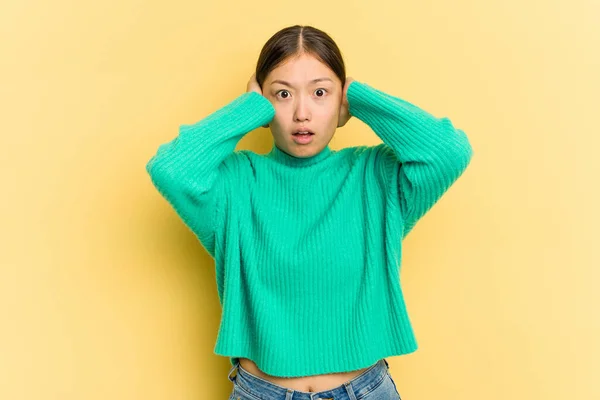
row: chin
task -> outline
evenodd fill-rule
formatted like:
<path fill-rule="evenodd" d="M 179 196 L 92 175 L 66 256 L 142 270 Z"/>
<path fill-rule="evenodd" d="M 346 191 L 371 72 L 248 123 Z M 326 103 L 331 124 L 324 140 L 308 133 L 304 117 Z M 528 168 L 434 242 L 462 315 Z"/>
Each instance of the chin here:
<path fill-rule="evenodd" d="M 295 155 L 299 157 L 309 157 L 315 155 L 321 151 L 322 149 L 317 146 L 318 145 L 312 144 L 302 146 L 298 145 L 297 146 L 294 142 L 290 150 Z"/>

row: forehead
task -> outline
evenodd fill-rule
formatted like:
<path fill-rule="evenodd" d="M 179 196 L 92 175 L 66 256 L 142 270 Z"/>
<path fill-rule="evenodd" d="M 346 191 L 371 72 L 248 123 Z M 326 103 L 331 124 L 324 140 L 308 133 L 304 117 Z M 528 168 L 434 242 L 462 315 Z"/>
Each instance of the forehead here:
<path fill-rule="evenodd" d="M 313 56 L 309 55 L 304 55 L 297 57 L 293 57 L 287 60 L 276 68 L 271 71 L 266 80 L 268 84 L 276 80 L 280 80 L 288 82 L 293 85 L 306 84 L 310 84 L 314 79 L 321 78 L 329 78 L 335 82 L 339 80 L 332 70 L 325 64 Z M 321 83 L 326 83 L 331 81 L 321 81 Z"/>

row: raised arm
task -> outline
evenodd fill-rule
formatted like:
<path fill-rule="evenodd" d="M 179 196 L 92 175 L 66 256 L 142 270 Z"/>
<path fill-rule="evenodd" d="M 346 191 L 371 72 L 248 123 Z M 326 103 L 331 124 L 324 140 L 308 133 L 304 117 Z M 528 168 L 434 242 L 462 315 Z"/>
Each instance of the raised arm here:
<path fill-rule="evenodd" d="M 146 168 L 154 185 L 162 195 L 173 207 L 185 223 L 196 235 L 208 252 L 214 259 L 214 232 L 217 210 L 223 204 L 226 187 L 235 176 L 236 156 L 235 148 L 240 139 L 249 132 L 270 122 L 276 113 L 270 101 L 257 92 L 251 91 L 243 94 L 225 106 L 192 125 L 180 125 L 179 135 L 167 143 L 160 145 L 156 153 L 147 163 Z"/>
<path fill-rule="evenodd" d="M 463 131 L 455 128 L 448 118 L 439 118 L 402 99 L 392 96 L 361 82 L 354 81 L 348 86 L 347 93 L 349 112 L 367 124 L 382 139 L 383 144 L 374 147 L 379 151 L 378 166 L 398 198 L 404 224 L 403 238 L 409 233 L 420 218 L 433 206 L 466 169 L 473 155 L 473 150 L 467 137 Z"/>

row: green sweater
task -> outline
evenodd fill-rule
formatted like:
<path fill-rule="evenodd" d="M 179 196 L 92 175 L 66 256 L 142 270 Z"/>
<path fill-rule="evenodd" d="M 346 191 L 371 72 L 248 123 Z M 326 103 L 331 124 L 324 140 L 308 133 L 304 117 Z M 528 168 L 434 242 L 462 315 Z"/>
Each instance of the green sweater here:
<path fill-rule="evenodd" d="M 273 119 L 275 110 L 270 101 L 256 92 L 247 92 L 193 125 L 180 125 L 178 136 L 159 147 L 146 166 L 152 182 L 215 260 L 217 289 L 222 313 L 214 353 L 228 357 L 233 365 L 238 357 L 251 358 L 263 372 L 273 376 L 292 377 L 351 371 L 370 366 L 382 358 L 410 353 L 418 348 L 401 288 L 400 271 L 403 238 L 459 177 L 472 159 L 472 148 L 464 131 L 455 128 L 448 118 L 437 118 L 407 101 L 394 97 L 358 81 L 352 81 L 347 91 L 350 114 L 367 124 L 384 142 L 374 146 L 357 146 L 334 151 L 328 146 L 310 158 L 296 158 L 273 146 L 267 155 L 234 148 L 243 136 Z"/>

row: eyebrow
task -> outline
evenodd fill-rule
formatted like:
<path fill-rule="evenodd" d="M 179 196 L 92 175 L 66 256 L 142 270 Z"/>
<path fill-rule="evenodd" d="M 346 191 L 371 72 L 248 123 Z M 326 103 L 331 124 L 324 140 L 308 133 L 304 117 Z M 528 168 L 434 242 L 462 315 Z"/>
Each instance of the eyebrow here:
<path fill-rule="evenodd" d="M 323 78 L 318 78 L 311 81 L 310 80 L 311 85 L 312 83 L 316 83 L 322 81 L 329 81 L 333 82 L 332 79 L 325 77 L 321 77 Z M 286 86 L 291 87 L 293 87 L 290 83 L 282 80 L 274 80 L 272 83 L 272 84 L 279 83 Z"/>

